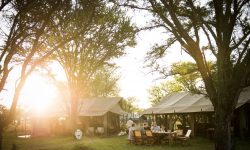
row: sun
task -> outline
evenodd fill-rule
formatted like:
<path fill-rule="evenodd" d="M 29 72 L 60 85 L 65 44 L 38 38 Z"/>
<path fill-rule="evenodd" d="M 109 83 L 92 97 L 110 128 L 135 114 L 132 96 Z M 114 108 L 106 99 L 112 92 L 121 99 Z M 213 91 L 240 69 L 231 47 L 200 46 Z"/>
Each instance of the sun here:
<path fill-rule="evenodd" d="M 53 103 L 56 97 L 56 88 L 47 78 L 43 76 L 38 73 L 34 73 L 29 76 L 23 89 L 20 96 L 21 105 L 27 109 L 28 109 L 37 114 L 45 113 Z"/>

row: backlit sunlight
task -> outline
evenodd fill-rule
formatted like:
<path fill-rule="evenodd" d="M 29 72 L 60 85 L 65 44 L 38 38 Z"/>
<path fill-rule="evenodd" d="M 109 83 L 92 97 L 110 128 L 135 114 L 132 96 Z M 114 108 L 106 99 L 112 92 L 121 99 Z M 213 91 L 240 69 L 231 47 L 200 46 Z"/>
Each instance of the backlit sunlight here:
<path fill-rule="evenodd" d="M 56 97 L 56 87 L 51 84 L 46 78 L 42 76 L 37 73 L 33 73 L 28 79 L 23 90 L 20 98 L 21 102 L 21 106 L 25 107 L 25 109 L 28 109 L 33 111 L 34 113 L 39 114 L 45 113 L 51 106 Z"/>

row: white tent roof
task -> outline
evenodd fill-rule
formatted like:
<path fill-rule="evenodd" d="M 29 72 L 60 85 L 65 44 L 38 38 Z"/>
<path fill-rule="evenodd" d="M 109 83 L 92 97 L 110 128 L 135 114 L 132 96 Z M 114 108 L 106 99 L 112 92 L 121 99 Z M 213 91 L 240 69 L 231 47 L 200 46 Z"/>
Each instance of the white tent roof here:
<path fill-rule="evenodd" d="M 83 99 L 79 105 L 79 116 L 99 116 L 103 115 L 109 111 L 114 113 L 122 115 L 127 113 L 123 111 L 119 105 L 119 101 L 123 99 L 120 97 L 113 97 L 111 98 L 97 98 Z"/>
<path fill-rule="evenodd" d="M 110 112 L 115 113 L 120 115 L 124 114 L 128 114 L 127 113 L 123 111 L 119 104 L 119 103 L 122 99 L 122 97 L 110 97 L 106 98 L 90 98 L 81 100 L 80 104 L 78 106 L 78 116 L 99 116 L 103 115 L 108 112 Z M 24 116 L 33 117 L 69 117 L 69 112 L 66 110 L 68 110 L 65 105 L 61 104 L 59 105 L 58 103 L 58 105 L 48 108 L 46 112 L 40 113 L 38 112 L 37 114 L 35 110 L 30 110 L 29 113 L 25 114 L 24 115 Z"/>
<path fill-rule="evenodd" d="M 145 110 L 142 114 L 153 114 L 151 113 L 157 114 L 176 113 L 181 113 L 200 112 L 209 112 L 214 111 L 214 108 L 209 98 L 204 95 L 200 94 L 194 94 L 187 92 L 180 92 L 178 93 L 174 93 L 170 94 L 163 98 L 163 100 L 158 104 L 150 108 Z M 239 97 L 237 108 L 248 102 L 250 102 L 250 87 L 248 87 L 243 89 Z"/>
<path fill-rule="evenodd" d="M 244 88 L 241 93 L 239 97 L 239 99 L 236 107 L 238 108 L 239 107 L 245 104 L 245 103 L 249 103 L 250 101 L 250 86 L 245 88 Z"/>

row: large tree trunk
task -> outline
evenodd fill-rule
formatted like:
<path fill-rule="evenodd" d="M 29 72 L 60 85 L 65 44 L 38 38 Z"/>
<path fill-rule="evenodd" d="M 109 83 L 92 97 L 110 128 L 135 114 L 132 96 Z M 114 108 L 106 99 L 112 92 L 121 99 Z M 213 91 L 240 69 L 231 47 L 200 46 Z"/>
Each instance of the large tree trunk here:
<path fill-rule="evenodd" d="M 215 128 L 215 150 L 232 150 L 234 146 L 232 145 L 231 130 L 230 126 L 232 118 L 232 112 L 227 112 L 221 108 L 217 108 L 215 111 L 215 123 L 216 121 Z"/>
<path fill-rule="evenodd" d="M 77 91 L 73 90 L 71 90 L 71 99 L 70 114 L 70 122 L 71 128 L 71 132 L 74 136 L 74 133 L 77 127 L 78 115 L 78 105 L 79 97 Z"/>
<path fill-rule="evenodd" d="M 71 111 L 70 117 L 71 131 L 71 132 L 73 135 L 76 128 L 77 118 L 77 109 L 76 111 L 77 107 L 77 104 L 76 106 L 75 100 L 71 100 L 71 109 L 70 113 Z"/>
<path fill-rule="evenodd" d="M 12 102 L 12 103 L 9 114 L 8 119 L 8 123 L 12 123 L 11 122 L 15 117 L 16 112 L 16 108 L 20 95 L 22 89 L 25 83 L 28 76 L 29 75 L 21 77 L 20 81 L 17 86 L 15 90 L 14 96 Z"/>
<path fill-rule="evenodd" d="M 3 130 L 1 126 L 0 129 L 0 150 L 4 149 L 2 148 L 3 144 L 2 145 L 3 141 Z"/>
<path fill-rule="evenodd" d="M 211 100 L 215 103 L 213 103 L 215 111 L 215 150 L 230 150 L 234 149 L 234 146 L 232 142 L 231 129 L 231 123 L 233 115 L 234 110 L 236 106 L 240 93 L 241 85 L 241 81 L 237 75 L 236 77 L 230 57 L 230 52 L 229 48 L 225 42 L 221 43 L 218 47 L 220 51 L 218 52 L 217 63 L 217 83 L 216 81 L 217 93 L 213 96 L 217 98 Z"/>

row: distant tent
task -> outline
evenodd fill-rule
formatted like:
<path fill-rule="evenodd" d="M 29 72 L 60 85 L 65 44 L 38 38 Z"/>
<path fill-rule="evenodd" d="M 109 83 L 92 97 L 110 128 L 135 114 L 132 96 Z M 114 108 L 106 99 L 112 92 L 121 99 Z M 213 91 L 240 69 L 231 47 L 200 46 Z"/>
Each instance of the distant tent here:
<path fill-rule="evenodd" d="M 215 123 L 213 119 L 214 115 L 214 108 L 209 98 L 202 94 L 193 94 L 189 92 L 181 92 L 175 93 L 170 94 L 163 98 L 161 102 L 152 107 L 145 110 L 140 114 L 147 116 L 149 121 L 155 121 L 166 126 L 170 129 L 173 129 L 173 122 L 175 122 L 177 117 L 182 122 L 184 126 L 183 128 L 188 125 L 192 130 L 197 129 L 192 134 L 196 133 L 201 135 L 201 134 L 205 133 L 207 129 L 213 128 Z M 235 135 L 240 135 L 241 137 L 245 136 L 250 136 L 250 119 L 249 115 L 250 111 L 250 86 L 243 89 L 239 97 L 234 114 L 234 119 L 232 122 L 232 127 L 234 127 L 234 131 Z"/>
<path fill-rule="evenodd" d="M 181 92 L 177 93 L 174 93 L 170 94 L 163 98 L 161 102 L 142 112 L 142 114 L 165 114 L 178 113 L 182 113 L 203 112 L 213 112 L 214 108 L 209 98 L 206 96 L 202 94 L 193 94 L 189 92 Z M 248 87 L 243 89 L 239 97 L 238 103 L 236 107 L 237 108 L 238 108 L 246 103 L 250 103 L 250 87 Z"/>

